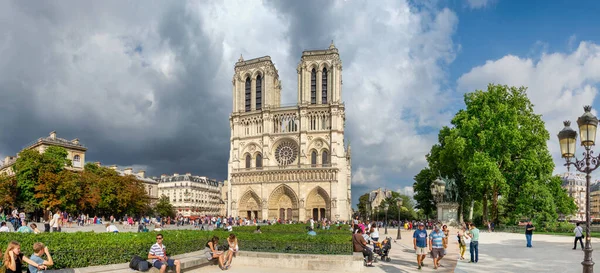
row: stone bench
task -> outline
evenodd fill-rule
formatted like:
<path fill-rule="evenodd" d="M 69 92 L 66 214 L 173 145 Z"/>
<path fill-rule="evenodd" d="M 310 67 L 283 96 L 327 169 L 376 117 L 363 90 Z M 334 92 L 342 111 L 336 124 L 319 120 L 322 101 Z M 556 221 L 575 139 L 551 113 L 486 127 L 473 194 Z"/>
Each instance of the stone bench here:
<path fill-rule="evenodd" d="M 252 252 L 240 251 L 237 256 L 232 261 L 233 266 L 240 265 L 258 267 L 277 268 L 281 268 L 283 272 L 294 269 L 297 270 L 342 272 L 363 272 L 364 268 L 362 253 L 354 253 L 351 255 L 328 255 L 306 254 L 273 253 L 263 252 Z"/>
<path fill-rule="evenodd" d="M 328 255 L 306 254 L 297 254 L 258 252 L 240 251 L 232 262 L 233 266 L 238 265 L 257 267 L 280 268 L 284 270 L 289 269 L 319 271 L 346 272 L 364 272 L 363 257 L 361 252 L 356 252 L 351 255 Z M 186 269 L 197 268 L 217 264 L 217 259 L 207 260 L 205 250 L 198 251 L 174 256 L 172 258 L 180 260 L 182 270 Z M 127 273 L 138 272 L 129 268 L 129 263 L 116 264 L 73 269 L 64 269 L 66 273 L 101 273 L 105 272 L 118 273 Z M 155 273 L 159 273 L 158 269 L 152 267 L 148 272 Z"/>
<path fill-rule="evenodd" d="M 179 259 L 181 263 L 181 269 L 185 269 L 196 268 L 215 264 L 216 259 L 210 260 L 210 261 L 206 259 L 206 254 L 204 250 L 198 251 L 174 256 L 170 258 Z M 85 267 L 85 268 L 68 269 L 64 272 L 81 273 L 100 273 L 104 272 L 119 273 L 126 273 L 139 272 L 129 268 L 129 263 L 123 263 L 121 264 L 117 264 L 98 266 Z M 159 270 L 153 267 L 151 267 L 149 271 L 145 272 L 155 273 L 159 273 Z"/>

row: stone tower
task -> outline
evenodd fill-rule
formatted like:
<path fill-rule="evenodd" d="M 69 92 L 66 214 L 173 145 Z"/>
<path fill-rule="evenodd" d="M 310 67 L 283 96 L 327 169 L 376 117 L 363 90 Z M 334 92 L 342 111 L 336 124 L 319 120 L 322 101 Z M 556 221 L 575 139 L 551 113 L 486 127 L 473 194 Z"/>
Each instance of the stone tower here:
<path fill-rule="evenodd" d="M 226 195 L 228 214 L 244 218 L 273 219 L 304 221 L 310 218 L 320 219 L 347 220 L 351 218 L 351 156 L 344 143 L 345 106 L 342 101 L 342 67 L 337 48 L 332 43 L 328 49 L 304 51 L 297 69 L 298 77 L 297 93 L 299 101 L 293 106 L 281 107 L 281 83 L 276 69 L 268 56 L 249 60 L 239 59 L 235 66 L 233 81 L 233 110 L 230 117 L 231 143 L 228 177 L 230 186 Z"/>

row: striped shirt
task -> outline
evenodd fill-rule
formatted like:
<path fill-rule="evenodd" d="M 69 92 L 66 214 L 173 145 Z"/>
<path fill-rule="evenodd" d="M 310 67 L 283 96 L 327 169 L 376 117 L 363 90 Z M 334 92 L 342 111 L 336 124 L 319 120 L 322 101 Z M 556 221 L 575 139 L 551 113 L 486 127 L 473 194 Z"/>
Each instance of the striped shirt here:
<path fill-rule="evenodd" d="M 165 255 L 166 248 L 163 244 L 162 246 L 157 243 L 155 243 L 151 248 L 149 252 L 150 255 L 152 255 L 160 257 L 164 257 Z M 152 259 L 152 263 L 155 264 L 153 263 L 159 259 Z"/>
<path fill-rule="evenodd" d="M 443 248 L 443 238 L 445 238 L 445 236 L 443 232 L 441 231 L 437 231 L 439 232 L 432 231 L 430 235 L 432 242 L 431 244 L 432 248 Z"/>

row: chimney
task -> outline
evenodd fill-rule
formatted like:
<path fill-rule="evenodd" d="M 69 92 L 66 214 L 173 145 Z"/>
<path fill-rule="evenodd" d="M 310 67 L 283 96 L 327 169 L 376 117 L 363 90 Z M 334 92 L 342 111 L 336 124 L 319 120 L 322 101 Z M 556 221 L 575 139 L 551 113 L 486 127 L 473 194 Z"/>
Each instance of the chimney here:
<path fill-rule="evenodd" d="M 71 142 L 76 145 L 79 145 L 80 143 L 78 138 L 75 139 L 71 141 Z"/>
<path fill-rule="evenodd" d="M 143 170 L 139 170 L 137 173 L 138 176 L 142 178 L 145 178 L 145 171 Z"/>
<path fill-rule="evenodd" d="M 117 170 L 117 165 L 113 165 L 109 166 L 109 168 L 113 170 Z"/>
<path fill-rule="evenodd" d="M 168 176 L 166 174 L 162 174 L 161 176 L 161 180 L 163 178 L 165 178 Z"/>
<path fill-rule="evenodd" d="M 101 167 L 101 162 L 95 162 L 95 165 L 99 167 Z"/>
<path fill-rule="evenodd" d="M 173 176 L 179 176 L 179 173 L 174 173 Z"/>
<path fill-rule="evenodd" d="M 50 138 L 54 140 L 56 139 L 56 133 L 57 132 L 53 131 L 51 132 L 50 133 Z"/>
<path fill-rule="evenodd" d="M 191 173 L 187 173 L 184 175 L 188 176 L 191 176 Z"/>
<path fill-rule="evenodd" d="M 130 175 L 132 174 L 132 170 L 134 170 L 130 167 L 124 169 L 124 174 L 126 175 Z"/>

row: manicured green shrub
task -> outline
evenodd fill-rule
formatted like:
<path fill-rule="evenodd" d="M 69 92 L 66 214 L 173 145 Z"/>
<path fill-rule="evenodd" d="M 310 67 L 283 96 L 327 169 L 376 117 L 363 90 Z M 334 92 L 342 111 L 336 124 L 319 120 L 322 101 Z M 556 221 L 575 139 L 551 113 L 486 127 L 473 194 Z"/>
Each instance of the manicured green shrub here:
<path fill-rule="evenodd" d="M 41 242 L 47 245 L 55 262 L 54 269 L 63 268 L 76 268 L 129 262 L 133 255 L 146 257 L 151 245 L 155 243 L 155 237 L 158 232 L 142 233 L 109 233 L 78 232 L 74 233 L 47 233 L 37 234 L 11 233 L 0 233 L 0 248 L 3 252 L 11 240 L 19 241 L 23 253 L 29 257 L 32 253 L 33 242 Z M 305 231 L 293 233 L 276 232 L 278 230 L 283 231 L 285 227 L 302 230 L 295 225 L 274 225 L 264 229 L 262 234 L 257 234 L 245 230 L 253 227 L 236 227 L 233 232 L 238 238 L 240 250 L 245 251 L 318 254 L 351 254 L 352 250 L 351 235 L 349 231 L 343 233 L 336 230 L 322 231 L 317 231 L 318 236 L 308 236 Z M 169 255 L 174 255 L 203 250 L 207 241 L 216 234 L 220 239 L 220 245 L 226 246 L 226 239 L 230 233 L 225 231 L 171 230 L 161 231 Z"/>

